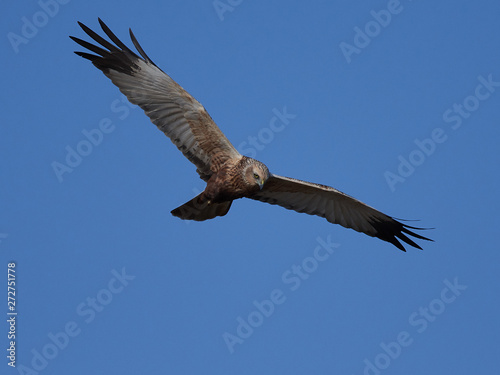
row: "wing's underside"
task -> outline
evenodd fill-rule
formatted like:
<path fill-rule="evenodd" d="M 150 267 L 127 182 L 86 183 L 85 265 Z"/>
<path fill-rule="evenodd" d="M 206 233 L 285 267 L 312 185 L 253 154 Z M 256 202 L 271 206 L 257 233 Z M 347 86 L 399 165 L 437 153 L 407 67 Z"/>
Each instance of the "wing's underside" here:
<path fill-rule="evenodd" d="M 79 23 L 82 28 L 98 45 L 93 44 L 75 37 L 70 37 L 76 42 L 93 53 L 81 52 L 74 52 L 80 56 L 89 60 L 109 78 L 132 103 L 140 106 L 151 120 L 161 131 L 165 133 L 184 155 L 195 165 L 200 176 L 206 180 L 228 159 L 242 157 L 214 122 L 204 107 L 169 76 L 157 67 L 146 54 L 130 30 L 130 36 L 141 57 L 136 54 L 117 38 L 105 24 L 99 19 L 101 27 L 112 43 L 103 38 L 83 24 Z"/>
<path fill-rule="evenodd" d="M 272 175 L 266 183 L 263 189 L 255 194 L 251 198 L 299 212 L 326 218 L 329 222 L 344 226 L 391 243 L 401 250 L 405 251 L 402 241 L 416 248 L 421 249 L 409 236 L 424 240 L 431 240 L 410 230 L 418 230 L 423 229 L 406 225 L 350 196 L 328 186 L 316 184 L 282 176 Z"/>

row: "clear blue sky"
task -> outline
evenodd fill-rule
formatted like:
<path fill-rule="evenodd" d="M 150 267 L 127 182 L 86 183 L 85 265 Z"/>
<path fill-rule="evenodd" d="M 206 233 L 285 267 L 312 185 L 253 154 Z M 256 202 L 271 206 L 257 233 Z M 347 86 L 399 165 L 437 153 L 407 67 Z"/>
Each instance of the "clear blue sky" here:
<path fill-rule="evenodd" d="M 0 282 L 2 374 L 372 374 L 489 374 L 497 372 L 499 324 L 498 178 L 500 127 L 500 3 L 496 1 L 355 1 L 171 1 L 45 2 L 11 2 L 1 15 L 2 76 L 0 146 Z M 390 215 L 405 219 L 420 219 L 413 225 L 437 228 L 426 233 L 436 242 L 420 242 L 425 251 L 409 248 L 406 254 L 389 244 L 313 217 L 249 200 L 236 201 L 227 216 L 207 222 L 187 224 L 169 213 L 205 187 L 188 161 L 138 108 L 129 107 L 107 77 L 72 51 L 81 50 L 68 36 L 86 37 L 77 20 L 98 31 L 98 16 L 127 44 L 130 26 L 150 58 L 202 103 L 236 147 L 267 164 L 271 172 L 334 186 Z M 7 264 L 16 261 L 16 370 L 7 365 Z M 285 110 L 291 117 L 272 130 L 272 118 Z M 67 166 L 58 179 L 53 165 Z"/>

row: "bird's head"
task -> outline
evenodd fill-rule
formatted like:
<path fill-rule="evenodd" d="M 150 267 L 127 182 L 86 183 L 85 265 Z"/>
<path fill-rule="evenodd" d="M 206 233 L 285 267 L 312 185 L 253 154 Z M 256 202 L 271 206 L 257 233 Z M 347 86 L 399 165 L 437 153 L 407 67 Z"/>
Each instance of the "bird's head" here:
<path fill-rule="evenodd" d="M 265 182 L 266 182 L 270 175 L 268 168 L 262 163 L 256 160 L 252 160 L 252 162 L 245 168 L 244 173 L 245 182 L 251 186 L 257 187 L 261 190 L 264 186 Z"/>

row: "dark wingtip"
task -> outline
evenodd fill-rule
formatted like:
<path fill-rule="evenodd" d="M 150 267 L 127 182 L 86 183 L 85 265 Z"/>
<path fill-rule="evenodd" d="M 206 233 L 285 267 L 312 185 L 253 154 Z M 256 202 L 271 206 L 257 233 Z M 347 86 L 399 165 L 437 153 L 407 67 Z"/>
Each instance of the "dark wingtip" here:
<path fill-rule="evenodd" d="M 79 56 L 88 60 L 93 61 L 100 58 L 100 56 L 95 55 L 83 52 L 78 51 L 74 51 L 75 54 Z"/>
<path fill-rule="evenodd" d="M 100 18 L 98 18 L 101 28 L 104 32 L 110 39 L 113 42 L 124 51 L 128 52 L 135 56 L 138 56 L 124 44 L 111 30 Z"/>
<path fill-rule="evenodd" d="M 145 52 L 137 40 L 137 39 L 133 33 L 131 28 L 129 28 L 129 34 L 132 41 L 135 47 L 140 54 L 144 59 L 147 62 L 152 64 L 156 66 L 154 63 Z"/>
<path fill-rule="evenodd" d="M 111 41 L 106 39 L 79 21 L 77 23 L 82 29 L 96 44 L 90 43 L 82 39 L 70 36 L 72 40 L 87 50 L 86 52 L 74 51 L 77 55 L 89 60 L 99 69 L 106 74 L 111 70 L 130 75 L 138 69 L 137 60 L 142 59 L 138 55 L 126 46 L 109 28 L 99 17 L 98 19 L 99 23 L 105 34 Z M 142 48 L 140 53 L 143 53 Z"/>
<path fill-rule="evenodd" d="M 421 228 L 407 225 L 395 220 L 395 222 L 401 226 L 399 232 L 395 233 L 395 236 L 407 244 L 417 249 L 422 250 L 422 247 L 415 242 L 407 236 L 411 236 L 418 239 L 423 240 L 435 242 L 431 239 L 414 232 L 408 229 L 417 230 L 428 230 L 434 228 Z"/>
<path fill-rule="evenodd" d="M 433 241 L 433 240 L 422 235 L 414 232 L 414 230 L 427 230 L 433 228 L 422 228 L 406 225 L 398 220 L 405 221 L 408 220 L 397 219 L 393 217 L 389 217 L 385 220 L 379 220 L 372 223 L 377 232 L 374 236 L 379 238 L 392 244 L 400 250 L 402 251 L 406 251 L 404 244 L 420 250 L 423 250 L 421 246 L 414 241 L 414 239 Z"/>
<path fill-rule="evenodd" d="M 390 242 L 400 250 L 404 252 L 406 252 L 406 250 L 402 244 L 395 238 L 391 241 Z"/>

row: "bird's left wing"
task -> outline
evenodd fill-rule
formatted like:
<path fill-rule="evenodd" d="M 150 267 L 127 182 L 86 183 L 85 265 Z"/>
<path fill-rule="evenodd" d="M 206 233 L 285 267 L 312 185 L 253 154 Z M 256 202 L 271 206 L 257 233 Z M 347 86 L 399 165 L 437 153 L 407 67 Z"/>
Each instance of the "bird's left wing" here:
<path fill-rule="evenodd" d="M 100 26 L 113 43 L 103 38 L 83 24 L 79 23 L 83 30 L 100 45 L 95 45 L 75 37 L 69 37 L 93 53 L 79 52 L 74 53 L 89 60 L 109 78 L 132 103 L 140 106 L 155 125 L 164 132 L 185 156 L 196 165 L 198 172 L 203 179 L 207 180 L 213 172 L 217 171 L 222 164 L 230 159 L 237 159 L 242 157 L 214 122 L 204 107 L 169 76 L 155 65 L 143 50 L 130 29 L 130 37 L 141 57 L 136 54 L 117 38 L 105 24 L 99 19 Z"/>
<path fill-rule="evenodd" d="M 321 185 L 281 176 L 271 175 L 265 184 L 263 189 L 254 194 L 250 198 L 296 211 L 326 218 L 329 222 L 344 226 L 391 243 L 401 250 L 406 251 L 399 239 L 414 247 L 421 249 L 408 235 L 425 240 L 429 239 L 413 232 L 408 229 L 422 229 L 406 225 L 350 196 L 329 186 Z"/>

